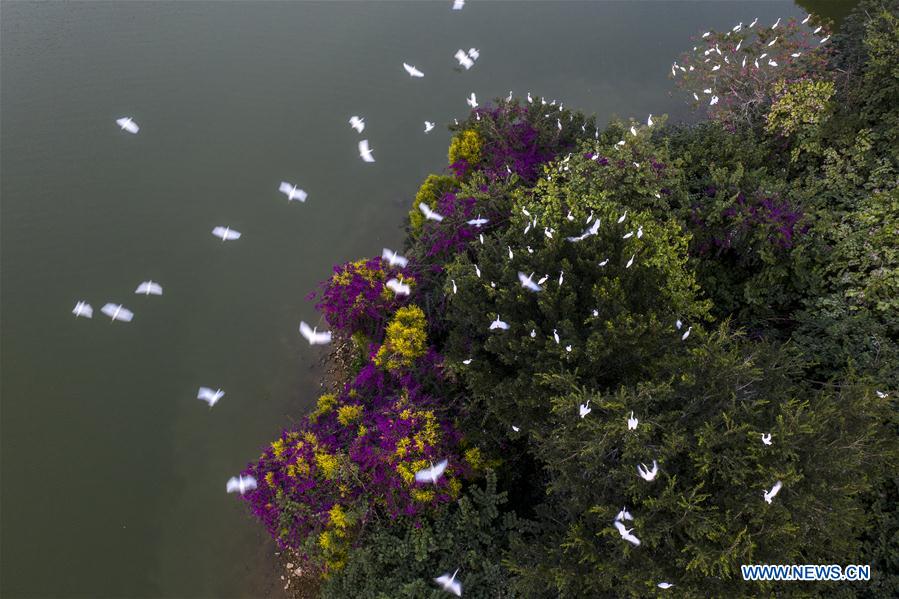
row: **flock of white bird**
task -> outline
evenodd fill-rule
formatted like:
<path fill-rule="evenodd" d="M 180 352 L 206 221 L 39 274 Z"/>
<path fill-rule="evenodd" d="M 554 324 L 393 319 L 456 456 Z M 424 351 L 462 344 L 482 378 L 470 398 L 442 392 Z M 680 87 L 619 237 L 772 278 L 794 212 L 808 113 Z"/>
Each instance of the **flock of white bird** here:
<path fill-rule="evenodd" d="M 621 538 L 638 547 L 642 541 L 624 523 L 634 519 L 625 506 L 616 516 L 613 523 Z M 425 484 L 437 484 L 449 464 L 445 459 L 416 473 L 415 481 Z M 326 345 L 333 339 L 329 331 L 320 332 L 302 320 L 298 331 L 312 345 Z M 251 476 L 241 475 L 227 480 L 226 491 L 243 494 L 257 487 L 257 480 Z M 534 293 L 541 293 L 550 277 L 547 273 L 535 283 L 533 273 L 517 272 L 518 281 L 523 288 Z M 131 322 L 134 313 L 122 305 L 109 302 L 100 309 L 113 321 Z M 446 591 L 461 598 L 462 584 L 456 579 L 458 569 L 451 575 L 446 573 L 433 580 Z M 286 196 L 289 201 L 305 202 L 308 196 L 307 192 L 292 183 L 281 181 L 278 191 Z M 459 49 L 454 55 L 461 69 L 472 69 L 480 55 L 479 49 L 471 48 L 467 50 Z M 565 238 L 575 244 L 598 233 L 602 222 L 591 214 L 586 221 L 584 231 L 579 235 Z M 223 390 L 200 386 L 197 398 L 212 407 L 226 394 Z M 160 283 L 150 280 L 139 283 L 134 294 L 162 296 L 163 289 Z M 241 233 L 227 226 L 215 226 L 211 233 L 223 242 L 241 239 Z M 659 472 L 658 462 L 653 459 L 651 467 L 641 463 L 636 468 L 638 476 L 647 482 L 655 480 Z M 406 267 L 408 260 L 394 251 L 384 247 L 381 258 L 392 266 Z M 131 116 L 116 119 L 117 126 L 131 134 L 138 134 L 141 129 Z M 358 142 L 359 157 L 366 163 L 376 162 L 367 138 Z M 393 277 L 385 285 L 397 295 L 410 295 L 410 286 Z M 76 317 L 93 318 L 93 307 L 85 301 L 78 301 L 72 311 Z M 418 205 L 426 220 L 442 222 L 445 217 L 424 203 Z M 498 315 L 488 324 L 488 331 L 507 331 L 512 327 Z M 778 479 L 770 490 L 763 491 L 763 498 L 769 505 L 784 485 Z M 364 117 L 353 115 L 349 120 L 350 127 L 360 134 L 364 132 L 366 126 Z M 423 78 L 426 74 L 415 66 L 404 62 L 402 67 L 411 78 Z M 626 427 L 630 431 L 638 430 L 639 420 L 631 410 Z M 579 418 L 585 418 L 592 412 L 589 400 L 578 407 Z M 480 228 L 490 221 L 479 216 L 466 222 L 469 226 Z M 643 237 L 643 227 L 625 233 L 624 239 Z M 771 433 L 761 433 L 761 442 L 767 446 L 773 443 Z M 703 92 L 711 96 L 709 104 L 714 106 L 719 100 L 710 87 Z M 478 106 L 476 95 L 472 92 L 466 102 L 472 109 Z M 538 227 L 535 216 L 524 230 L 525 234 Z M 462 10 L 466 0 L 454 0 L 452 10 Z M 687 69 L 674 63 L 671 70 L 674 75 Z M 425 134 L 435 128 L 435 122 L 425 121 Z M 680 340 L 687 341 L 693 327 L 687 327 Z M 662 589 L 672 588 L 674 584 L 660 581 L 657 586 Z M 545 226 L 544 235 L 551 239 L 555 231 Z M 562 342 L 555 328 L 552 337 L 556 345 Z M 565 272 L 559 271 L 558 286 L 563 286 Z M 624 268 L 631 268 L 636 257 L 634 252 Z M 705 52 L 706 56 L 714 52 L 723 55 L 718 46 Z M 627 218 L 627 210 L 617 220 L 617 224 L 623 224 Z M 610 262 L 608 258 L 598 263 L 598 267 L 603 268 Z M 508 246 L 508 259 L 513 261 L 514 251 Z M 674 326 L 679 332 L 683 324 L 678 318 Z M 731 30 L 736 33 L 744 26 L 741 22 Z M 651 113 L 647 120 L 647 128 L 654 124 Z M 455 281 L 451 280 L 453 295 L 458 291 Z M 481 277 L 479 265 L 474 265 L 476 276 Z M 534 100 L 528 91 L 526 100 L 531 104 Z M 636 137 L 637 129 L 632 126 L 629 131 Z M 755 19 L 747 27 L 753 28 L 759 19 Z M 615 147 L 625 146 L 625 140 L 621 140 Z M 462 363 L 468 365 L 473 361 L 470 357 Z M 512 425 L 513 431 L 520 432 L 520 427 Z M 536 337 L 536 330 L 532 329 L 529 336 Z M 568 352 L 573 351 L 570 344 L 565 347 Z M 774 61 L 769 61 L 769 66 L 778 66 Z M 531 215 L 523 208 L 523 212 L 530 219 Z M 702 37 L 707 38 L 711 32 L 706 32 Z M 810 15 L 801 22 L 808 23 Z M 823 44 L 829 36 L 819 40 Z M 778 37 L 767 45 L 774 45 Z M 570 212 L 567 220 L 574 220 Z M 527 253 L 534 253 L 528 245 Z M 593 315 L 597 317 L 598 311 L 593 309 Z M 780 24 L 779 18 L 772 30 Z M 724 56 L 725 62 L 729 63 L 729 58 Z M 717 64 L 713 70 L 720 68 Z"/>

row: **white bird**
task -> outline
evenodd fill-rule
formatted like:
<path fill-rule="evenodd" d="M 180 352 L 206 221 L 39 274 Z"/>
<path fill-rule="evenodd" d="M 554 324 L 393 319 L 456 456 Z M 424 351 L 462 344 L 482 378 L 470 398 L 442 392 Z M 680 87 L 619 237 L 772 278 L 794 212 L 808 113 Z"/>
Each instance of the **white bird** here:
<path fill-rule="evenodd" d="M 771 433 L 763 434 L 765 433 L 761 434 L 761 439 L 764 445 L 772 445 L 772 435 Z"/>
<path fill-rule="evenodd" d="M 820 32 L 823 28 L 823 26 L 818 26 L 813 32 L 813 34 L 816 34 Z"/>
<path fill-rule="evenodd" d="M 471 68 L 474 64 L 474 60 L 472 60 L 464 50 L 460 49 L 454 54 L 454 58 L 459 62 L 459 64 L 467 70 Z"/>
<path fill-rule="evenodd" d="M 567 350 L 565 351 L 570 353 L 572 350 L 572 345 L 568 344 L 570 345 L 566 345 L 565 349 Z"/>
<path fill-rule="evenodd" d="M 527 92 L 527 99 L 528 103 L 533 103 L 533 100 L 530 92 Z"/>
<path fill-rule="evenodd" d="M 515 432 L 519 432 L 520 430 L 520 428 L 514 425 L 511 425 L 512 430 Z"/>
<path fill-rule="evenodd" d="M 454 580 L 459 570 L 457 569 L 452 575 L 446 574 L 440 576 L 434 579 L 437 584 L 441 585 L 442 589 L 447 592 L 456 595 L 457 597 L 461 597 L 462 591 L 462 587 L 460 582 Z M 464 2 L 464 0 L 456 0 L 457 2 L 461 1 Z"/>
<path fill-rule="evenodd" d="M 623 223 L 626 218 L 627 214 L 627 210 L 625 210 L 625 212 L 618 218 L 617 223 L 619 224 Z"/>
<path fill-rule="evenodd" d="M 438 480 L 443 474 L 449 462 L 445 459 L 435 465 L 432 462 L 430 467 L 416 472 L 415 479 L 418 482 L 428 482 L 434 484 L 436 484 Z"/>
<path fill-rule="evenodd" d="M 489 325 L 489 330 L 500 329 L 507 330 L 511 327 L 507 323 L 501 320 L 498 314 L 495 321 L 491 322 L 490 327 Z"/>
<path fill-rule="evenodd" d="M 682 327 L 682 321 L 679 319 L 677 319 L 675 324 L 676 328 L 676 329 L 680 330 Z"/>
<path fill-rule="evenodd" d="M 767 47 L 770 47 L 774 45 L 779 38 L 780 37 L 775 37 L 774 39 L 770 41 L 767 45 Z"/>
<path fill-rule="evenodd" d="M 798 53 L 793 53 L 792 52 L 791 57 L 796 58 L 800 57 L 803 54 L 800 52 L 796 52 Z"/>
<path fill-rule="evenodd" d="M 616 520 L 614 524 L 620 535 L 622 539 L 627 541 L 631 543 L 636 546 L 639 546 L 641 542 L 638 538 L 631 533 L 632 529 L 627 529 L 625 525 L 620 521 Z"/>
<path fill-rule="evenodd" d="M 332 338 L 332 334 L 330 331 L 322 332 L 317 332 L 317 327 L 311 327 L 302 320 L 299 327 L 299 331 L 304 338 L 308 341 L 310 345 L 323 345 L 331 342 Z"/>
<path fill-rule="evenodd" d="M 457 287 L 455 282 L 454 279 L 451 279 L 453 294 L 456 294 L 457 292 Z"/>
<path fill-rule="evenodd" d="M 661 582 L 657 584 L 657 588 L 658 587 L 662 589 L 667 589 L 672 587 L 676 585 L 666 582 Z"/>
<path fill-rule="evenodd" d="M 163 295 L 163 290 L 161 285 L 151 280 L 140 283 L 138 287 L 135 290 L 135 294 L 154 295 Z"/>
<path fill-rule="evenodd" d="M 878 390 L 875 390 L 876 395 L 881 399 L 884 399 L 888 397 L 888 394 Z"/>
<path fill-rule="evenodd" d="M 638 228 L 637 233 L 637 238 L 642 238 L 643 234 L 643 228 L 641 224 Z"/>
<path fill-rule="evenodd" d="M 470 93 L 470 97 L 466 99 L 466 103 L 473 108 L 477 108 L 478 106 L 476 96 L 474 92 Z"/>
<path fill-rule="evenodd" d="M 83 301 L 78 301 L 75 307 L 72 312 L 76 317 L 92 318 L 93 313 L 93 309 L 91 305 Z"/>
<path fill-rule="evenodd" d="M 462 361 L 463 364 L 468 365 L 473 361 L 471 358 L 467 359 Z"/>
<path fill-rule="evenodd" d="M 382 248 L 382 259 L 387 260 L 390 266 L 399 266 L 404 269 L 408 263 L 408 259 L 400 255 L 396 252 L 387 248 Z"/>
<path fill-rule="evenodd" d="M 631 231 L 629 232 L 623 236 L 623 239 L 627 239 L 633 236 L 635 232 Z"/>
<path fill-rule="evenodd" d="M 782 482 L 778 480 L 774 485 L 770 491 L 763 491 L 764 500 L 769 504 L 771 504 L 774 497 L 778 494 L 782 487 Z"/>
<path fill-rule="evenodd" d="M 477 218 L 467 221 L 467 224 L 480 228 L 483 225 L 489 222 L 489 219 L 481 218 L 480 214 L 478 214 Z"/>
<path fill-rule="evenodd" d="M 537 283 L 538 285 L 542 285 L 544 283 L 548 280 L 548 275 L 544 275 Z"/>
<path fill-rule="evenodd" d="M 633 136 L 635 136 L 637 135 L 637 131 L 635 127 L 631 125 L 630 130 L 630 131 Z"/>
<path fill-rule="evenodd" d="M 235 230 L 230 229 L 230 227 L 222 226 L 217 226 L 212 230 L 212 234 L 217 237 L 221 238 L 223 242 L 229 240 L 236 240 L 241 237 L 241 233 Z"/>
<path fill-rule="evenodd" d="M 778 18 L 776 22 L 772 25 L 771 29 L 773 30 L 774 29 L 780 24 L 781 18 Z"/>
<path fill-rule="evenodd" d="M 227 481 L 226 488 L 227 493 L 238 492 L 242 495 L 246 492 L 257 488 L 257 481 L 254 477 L 241 475 L 240 477 L 232 477 Z"/>
<path fill-rule="evenodd" d="M 362 133 L 365 127 L 364 118 L 357 116 L 351 116 L 348 122 L 351 126 L 351 128 L 355 129 L 358 133 Z"/>
<path fill-rule="evenodd" d="M 654 122 L 652 118 L 652 114 L 650 113 L 647 120 L 647 125 L 648 127 L 652 127 L 654 124 Z"/>
<path fill-rule="evenodd" d="M 553 229 L 552 229 L 545 227 L 544 232 L 546 237 L 552 239 L 553 237 Z"/>
<path fill-rule="evenodd" d="M 224 395 L 226 393 L 220 389 L 213 390 L 213 389 L 205 387 L 200 387 L 198 391 L 197 399 L 207 402 L 207 403 L 211 409 Z"/>
<path fill-rule="evenodd" d="M 758 18 L 755 18 L 750 24 L 748 27 L 750 28 L 754 27 L 754 25 L 758 22 Z"/>
<path fill-rule="evenodd" d="M 465 4 L 465 0 L 454 0 L 452 10 L 462 10 Z"/>
<path fill-rule="evenodd" d="M 137 134 L 141 128 L 133 121 L 132 117 L 124 117 L 116 119 L 116 123 L 120 126 L 121 129 L 133 134 Z"/>
<path fill-rule="evenodd" d="M 774 67 L 778 66 L 778 63 L 775 61 L 769 58 L 768 65 Z"/>
<path fill-rule="evenodd" d="M 386 282 L 385 286 L 390 289 L 394 291 L 398 295 L 408 295 L 411 293 L 411 289 L 409 285 L 401 283 L 397 278 L 392 278 Z"/>
<path fill-rule="evenodd" d="M 616 515 L 615 520 L 620 521 L 633 520 L 633 516 L 628 512 L 626 506 Z"/>
<path fill-rule="evenodd" d="M 652 469 L 647 468 L 645 464 L 641 463 L 641 464 L 637 466 L 638 475 L 642 478 L 647 481 L 653 481 L 657 475 L 658 469 L 657 463 L 654 459 Z"/>
<path fill-rule="evenodd" d="M 404 62 L 403 67 L 410 76 L 414 78 L 420 78 L 424 76 L 424 73 L 419 70 L 415 67 Z"/>
<path fill-rule="evenodd" d="M 579 414 L 581 419 L 582 419 L 592 411 L 592 410 L 593 409 L 589 408 L 589 404 L 590 400 L 588 400 L 586 404 L 581 404 L 579 407 Z"/>
<path fill-rule="evenodd" d="M 564 271 L 560 271 L 559 281 L 559 285 L 560 287 L 563 283 Z"/>
<path fill-rule="evenodd" d="M 636 430 L 638 425 L 639 421 L 634 415 L 633 411 L 631 411 L 630 416 L 627 421 L 628 430 Z"/>
<path fill-rule="evenodd" d="M 542 291 L 544 287 L 542 287 L 533 281 L 534 273 L 531 273 L 529 277 L 522 272 L 518 272 L 518 279 L 521 283 L 521 286 L 532 291 Z"/>
<path fill-rule="evenodd" d="M 708 32 L 703 33 L 701 37 L 704 39 L 708 37 L 709 36 L 711 32 L 710 31 L 706 31 Z"/>
<path fill-rule="evenodd" d="M 101 308 L 101 312 L 110 317 L 112 321 L 119 320 L 126 322 L 130 322 L 133 318 L 133 312 L 125 308 L 120 304 L 107 303 Z"/>
<path fill-rule="evenodd" d="M 717 104 L 719 99 L 717 95 L 713 95 L 710 101 L 710 105 L 715 105 Z"/>
<path fill-rule="evenodd" d="M 288 201 L 297 200 L 301 202 L 305 202 L 308 195 L 303 189 L 298 188 L 298 186 L 282 181 L 279 187 L 279 191 L 287 196 Z"/>
<path fill-rule="evenodd" d="M 513 92 L 514 91 L 510 90 L 508 96 L 506 97 L 506 101 L 508 102 L 511 102 L 513 97 Z"/>
<path fill-rule="evenodd" d="M 554 340 L 558 345 L 560 342 L 560 338 L 558 334 L 557 329 L 553 329 L 553 334 Z"/>
<path fill-rule="evenodd" d="M 424 123 L 425 124 L 425 128 L 424 133 L 428 133 L 435 128 L 435 123 L 426 120 Z"/>
<path fill-rule="evenodd" d="M 811 14 L 808 14 L 801 22 L 801 24 L 804 24 L 808 22 L 811 17 Z"/>
<path fill-rule="evenodd" d="M 532 329 L 531 333 L 530 331 L 530 336 L 531 338 L 535 338 L 536 337 L 536 333 L 535 329 Z"/>
<path fill-rule="evenodd" d="M 512 249 L 511 251 L 511 246 L 507 246 L 508 252 L 509 260 L 512 260 L 514 256 L 513 253 Z"/>
<path fill-rule="evenodd" d="M 825 42 L 830 39 L 830 35 L 827 36 L 823 38 L 819 41 L 819 44 L 823 44 Z"/>
<path fill-rule="evenodd" d="M 635 258 L 635 254 L 634 253 L 627 263 L 625 268 L 630 268 L 630 267 L 633 263 Z"/>
<path fill-rule="evenodd" d="M 692 328 L 692 326 L 691 325 L 683 335 L 682 334 L 681 340 L 684 341 L 688 338 L 691 332 Z"/>
<path fill-rule="evenodd" d="M 712 69 L 713 72 L 718 70 L 722 67 L 719 65 L 715 65 Z"/>
<path fill-rule="evenodd" d="M 469 56 L 474 60 L 477 60 L 479 57 L 479 51 L 475 48 L 470 48 L 468 51 Z M 510 94 L 511 96 L 511 91 Z"/>
<path fill-rule="evenodd" d="M 375 160 L 372 155 L 373 148 L 369 148 L 369 144 L 367 138 L 358 142 L 358 148 L 360 156 L 364 162 L 370 163 L 375 162 Z"/>
<path fill-rule="evenodd" d="M 602 267 L 606 266 L 608 264 L 609 260 L 609 258 L 607 258 L 605 259 L 599 263 L 599 266 Z"/>
<path fill-rule="evenodd" d="M 427 220 L 433 220 L 438 222 L 442 221 L 444 217 L 435 211 L 431 209 L 428 205 L 423 202 L 419 203 L 420 210 L 424 215 Z"/>
<path fill-rule="evenodd" d="M 481 272 L 478 265 L 474 265 L 476 275 L 479 279 L 481 276 Z"/>

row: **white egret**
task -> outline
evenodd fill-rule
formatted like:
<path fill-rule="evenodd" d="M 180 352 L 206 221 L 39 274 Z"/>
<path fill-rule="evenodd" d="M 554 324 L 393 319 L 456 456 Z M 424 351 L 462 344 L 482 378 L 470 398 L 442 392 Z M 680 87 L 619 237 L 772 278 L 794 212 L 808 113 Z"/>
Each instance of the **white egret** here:
<path fill-rule="evenodd" d="M 564 271 L 560 271 L 559 281 L 559 285 L 560 287 L 563 283 L 564 275 Z"/>
<path fill-rule="evenodd" d="M 768 64 L 769 66 L 776 67 L 778 66 L 778 63 L 772 59 L 769 59 Z"/>
<path fill-rule="evenodd" d="M 579 414 L 581 419 L 585 418 L 585 416 L 589 414 L 592 410 L 589 406 L 590 400 L 589 400 L 584 404 L 579 405 Z"/>
<path fill-rule="evenodd" d="M 257 488 L 257 480 L 251 476 L 240 475 L 240 477 L 232 477 L 227 481 L 226 488 L 227 493 L 238 492 L 242 495 L 249 491 Z"/>
<path fill-rule="evenodd" d="M 647 468 L 646 464 L 641 463 L 641 464 L 637 466 L 638 475 L 645 480 L 650 482 L 654 480 L 658 473 L 658 466 L 656 460 L 653 460 L 653 464 L 651 469 Z"/>
<path fill-rule="evenodd" d="M 878 397 L 878 398 L 883 399 L 887 398 L 889 396 L 888 394 L 878 390 L 875 390 L 875 392 Z"/>
<path fill-rule="evenodd" d="M 677 319 L 675 323 L 676 329 L 680 330 L 682 327 L 682 321 L 679 319 Z"/>
<path fill-rule="evenodd" d="M 445 458 L 435 466 L 432 462 L 429 468 L 423 469 L 415 473 L 415 480 L 418 482 L 427 482 L 435 485 L 439 479 L 447 468 L 448 462 Z"/>
<path fill-rule="evenodd" d="M 748 27 L 748 28 L 752 28 L 758 22 L 758 18 L 755 18 L 750 24 Z"/>
<path fill-rule="evenodd" d="M 668 589 L 676 585 L 672 584 L 674 583 L 665 582 L 661 582 L 656 585 L 659 588 L 664 589 Z"/>
<path fill-rule="evenodd" d="M 809 20 L 811 18 L 811 14 L 808 14 L 801 22 L 801 24 L 806 24 Z"/>
<path fill-rule="evenodd" d="M 643 228 L 641 224 L 638 228 L 637 233 L 637 238 L 642 238 L 643 234 Z"/>
<path fill-rule="evenodd" d="M 639 546 L 641 542 L 638 538 L 631 533 L 632 529 L 627 529 L 625 525 L 620 521 L 616 520 L 614 523 L 615 528 L 617 529 L 622 539 L 627 541 L 631 543 L 636 546 Z"/>
<path fill-rule="evenodd" d="M 511 250 L 511 246 L 507 246 L 508 252 L 509 260 L 512 260 L 514 255 L 513 256 L 513 251 Z"/>
<path fill-rule="evenodd" d="M 560 342 L 560 338 L 558 334 L 557 329 L 554 328 L 553 331 L 553 337 L 556 344 L 559 344 Z"/>
<path fill-rule="evenodd" d="M 72 312 L 76 317 L 92 318 L 93 313 L 93 309 L 91 305 L 83 301 L 78 301 L 75 307 Z"/>
<path fill-rule="evenodd" d="M 441 586 L 444 591 L 456 595 L 457 597 L 461 597 L 462 591 L 462 587 L 460 581 L 455 581 L 455 577 L 459 570 L 457 569 L 452 575 L 446 574 L 440 576 L 434 579 L 435 582 Z M 463 1 L 465 0 L 455 0 L 457 1 Z"/>
<path fill-rule="evenodd" d="M 477 218 L 473 219 L 467 221 L 467 224 L 479 228 L 483 225 L 489 222 L 489 219 L 481 218 L 480 214 L 478 214 Z"/>
<path fill-rule="evenodd" d="M 681 340 L 684 341 L 689 337 L 692 329 L 692 327 L 691 325 L 683 335 L 682 334 Z"/>
<path fill-rule="evenodd" d="M 652 127 L 654 124 L 654 122 L 652 118 L 652 114 L 650 113 L 647 120 L 647 125 L 648 127 Z"/>
<path fill-rule="evenodd" d="M 468 51 L 469 56 L 474 60 L 477 60 L 479 57 L 479 51 L 475 48 L 470 48 Z"/>
<path fill-rule="evenodd" d="M 135 294 L 154 295 L 163 295 L 163 289 L 161 285 L 151 280 L 140 283 L 135 290 Z"/>
<path fill-rule="evenodd" d="M 781 18 L 779 17 L 776 22 L 772 25 L 771 29 L 773 30 L 774 29 L 780 24 Z"/>
<path fill-rule="evenodd" d="M 480 278 L 481 277 L 481 273 L 480 269 L 478 265 L 474 265 L 475 273 L 478 278 Z"/>
<path fill-rule="evenodd" d="M 713 95 L 711 99 L 710 100 L 710 105 L 715 105 L 718 103 L 719 99 L 717 95 Z"/>
<path fill-rule="evenodd" d="M 454 279 L 451 279 L 453 294 L 456 294 L 457 292 L 457 287 L 455 282 Z"/>
<path fill-rule="evenodd" d="M 213 389 L 205 387 L 200 387 L 198 391 L 197 399 L 204 401 L 212 408 L 226 393 L 220 389 L 213 390 Z"/>
<path fill-rule="evenodd" d="M 475 93 L 473 91 L 470 95 L 470 97 L 466 99 L 466 103 L 473 108 L 477 108 L 478 104 Z"/>
<path fill-rule="evenodd" d="M 420 210 L 424 215 L 427 220 L 433 220 L 438 222 L 443 221 L 444 217 L 435 211 L 431 209 L 428 205 L 423 202 L 419 203 Z"/>
<path fill-rule="evenodd" d="M 530 331 L 530 336 L 531 338 L 535 338 L 536 336 L 536 330 L 534 329 L 532 329 L 531 333 Z"/>
<path fill-rule="evenodd" d="M 766 433 L 762 433 L 761 435 L 761 439 L 764 445 L 772 445 L 772 434 L 770 433 L 764 434 Z"/>
<path fill-rule="evenodd" d="M 464 50 L 460 49 L 454 54 L 454 58 L 459 62 L 459 64 L 467 70 L 471 68 L 474 64 L 474 60 L 472 60 Z"/>
<path fill-rule="evenodd" d="M 548 238 L 552 239 L 553 237 L 553 229 L 552 229 L 545 227 L 544 232 L 545 236 Z"/>
<path fill-rule="evenodd" d="M 424 132 L 427 134 L 428 133 L 435 128 L 435 123 L 425 120 L 427 121 L 424 121 L 425 128 Z"/>
<path fill-rule="evenodd" d="M 305 202 L 308 195 L 303 189 L 298 188 L 298 186 L 282 181 L 279 187 L 279 191 L 287 196 L 288 201 L 298 200 L 301 202 Z"/>
<path fill-rule="evenodd" d="M 625 267 L 626 268 L 630 268 L 633 263 L 635 258 L 635 254 L 633 254 L 627 263 Z"/>
<path fill-rule="evenodd" d="M 514 425 L 511 425 L 512 430 L 515 432 L 519 432 L 520 430 L 520 428 Z"/>
<path fill-rule="evenodd" d="M 774 485 L 770 491 L 763 491 L 764 500 L 769 504 L 771 504 L 773 499 L 779 492 L 783 486 L 782 482 L 778 480 Z"/>
<path fill-rule="evenodd" d="M 634 231 L 630 231 L 623 236 L 623 239 L 628 239 L 634 235 Z"/>
<path fill-rule="evenodd" d="M 508 330 L 511 326 L 505 322 L 501 320 L 498 314 L 497 317 L 489 326 L 489 330 L 501 329 L 502 330 Z"/>
<path fill-rule="evenodd" d="M 116 119 L 116 123 L 120 126 L 121 129 L 128 132 L 132 134 L 137 134 L 141 128 L 133 121 L 132 117 L 124 117 Z"/>
<path fill-rule="evenodd" d="M 119 320 L 125 322 L 130 322 L 133 318 L 133 312 L 125 308 L 120 304 L 107 303 L 101 308 L 101 312 L 110 317 L 112 321 Z"/>
<path fill-rule="evenodd" d="M 404 284 L 396 278 L 392 278 L 386 282 L 385 286 L 390 289 L 393 290 L 396 295 L 408 295 L 411 293 L 411 289 L 408 284 Z"/>
<path fill-rule="evenodd" d="M 399 266 L 404 269 L 408 263 L 408 259 L 400 255 L 396 252 L 387 248 L 382 248 L 382 259 L 387 260 L 390 266 Z"/>
<path fill-rule="evenodd" d="M 523 272 L 518 272 L 518 277 L 520 282 L 523 287 L 534 292 L 538 292 L 542 290 L 542 287 L 537 283 L 533 282 L 532 277 L 533 277 L 533 273 L 527 277 Z"/>
<path fill-rule="evenodd" d="M 774 45 L 779 38 L 779 37 L 780 36 L 776 37 L 767 44 L 767 47 L 770 47 Z"/>
<path fill-rule="evenodd" d="M 572 345 L 568 344 L 570 345 L 566 345 L 565 350 L 566 348 L 566 352 L 570 353 L 572 350 Z"/>
<path fill-rule="evenodd" d="M 424 76 L 424 73 L 415 67 L 404 62 L 403 67 L 410 76 L 414 78 L 420 78 Z"/>
<path fill-rule="evenodd" d="M 317 327 L 310 327 L 305 321 L 301 321 L 299 328 L 299 331 L 304 338 L 308 341 L 310 345 L 322 345 L 330 343 L 332 339 L 332 334 L 330 331 L 322 332 L 317 332 Z"/>
<path fill-rule="evenodd" d="M 615 520 L 620 521 L 633 520 L 633 516 L 628 512 L 626 506 L 616 515 Z"/>
<path fill-rule="evenodd" d="M 819 44 L 823 44 L 824 43 L 830 39 L 830 35 L 828 35 L 820 40 L 819 43 Z"/>
<path fill-rule="evenodd" d="M 617 223 L 619 224 L 623 223 L 627 216 L 627 210 L 625 210 L 625 212 L 618 218 Z"/>
<path fill-rule="evenodd" d="M 358 133 L 362 133 L 365 127 L 364 118 L 353 115 L 348 121 L 351 127 L 351 128 L 355 129 Z"/>
<path fill-rule="evenodd" d="M 470 365 L 473 360 L 470 358 L 464 360 L 461 362 L 465 365 Z"/>
<path fill-rule="evenodd" d="M 819 26 L 811 33 L 816 34 L 818 34 L 823 28 L 823 26 Z"/>
<path fill-rule="evenodd" d="M 242 234 L 235 230 L 230 229 L 230 227 L 224 226 L 217 226 L 212 230 L 212 234 L 217 237 L 221 238 L 223 242 L 229 240 L 236 240 L 240 238 Z"/>
<path fill-rule="evenodd" d="M 452 10 L 462 10 L 465 4 L 465 0 L 454 0 L 452 8 Z"/>
<path fill-rule="evenodd" d="M 636 430 L 638 425 L 639 421 L 634 415 L 633 411 L 631 411 L 630 416 L 627 421 L 628 430 Z"/>
<path fill-rule="evenodd" d="M 369 144 L 367 138 L 358 142 L 358 149 L 360 156 L 364 162 L 372 163 L 376 161 L 375 160 L 372 155 L 373 148 L 369 148 Z"/>
<path fill-rule="evenodd" d="M 602 267 L 606 266 L 608 264 L 609 260 L 609 258 L 607 258 L 605 259 L 599 263 L 599 266 Z"/>

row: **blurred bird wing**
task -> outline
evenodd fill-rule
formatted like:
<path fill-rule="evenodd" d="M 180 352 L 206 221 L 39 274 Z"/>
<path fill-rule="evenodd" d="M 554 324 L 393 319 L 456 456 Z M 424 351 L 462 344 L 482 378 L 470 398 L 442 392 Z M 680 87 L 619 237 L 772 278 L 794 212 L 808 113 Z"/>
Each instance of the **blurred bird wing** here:
<path fill-rule="evenodd" d="M 423 72 L 422 72 L 413 66 L 406 63 L 402 63 L 404 68 L 412 77 L 423 77 Z"/>
<path fill-rule="evenodd" d="M 232 477 L 227 481 L 226 488 L 226 492 L 231 493 L 236 491 L 240 491 L 241 487 L 241 483 L 237 477 Z"/>

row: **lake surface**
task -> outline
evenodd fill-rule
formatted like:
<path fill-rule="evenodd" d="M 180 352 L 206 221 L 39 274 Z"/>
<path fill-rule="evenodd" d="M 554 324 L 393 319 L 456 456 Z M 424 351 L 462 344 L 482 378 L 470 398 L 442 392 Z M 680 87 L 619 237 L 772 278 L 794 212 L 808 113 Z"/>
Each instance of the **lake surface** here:
<path fill-rule="evenodd" d="M 320 348 L 310 348 L 296 332 L 300 320 L 319 322 L 312 303 L 303 298 L 339 263 L 401 245 L 403 217 L 423 176 L 445 166 L 449 135 L 443 125 L 467 114 L 465 99 L 471 91 L 482 101 L 509 93 L 545 95 L 600 118 L 668 113 L 676 120 L 691 118 L 668 76 L 671 63 L 702 30 L 805 14 L 789 2 L 541 2 L 514 3 L 472 0 L 458 13 L 445 2 L 224 3 L 172 2 L 3 3 L 0 7 L 0 132 L 0 188 L 2 463 L 2 596 L 7 597 L 260 597 L 274 585 L 273 544 L 224 484 L 318 397 Z M 126 304 L 136 315 L 131 324 L 110 322 L 98 310 L 107 301 Z M 307 203 L 289 203 L 276 191 L 280 180 L 294 181 L 310 193 Z M 482 55 L 471 71 L 454 71 L 454 51 L 475 46 Z M 199 385 L 223 388 L 227 394 L 212 410 L 195 398 Z M 164 285 L 163 297 L 136 297 L 132 290 L 147 278 Z M 223 244 L 209 233 L 220 223 L 243 232 L 241 240 Z M 355 150 L 359 137 L 369 138 L 377 163 L 364 164 Z M 70 311 L 81 298 L 95 306 L 94 320 L 75 319 Z M 142 127 L 136 136 L 119 131 L 114 119 L 130 114 Z M 368 127 L 360 137 L 346 123 L 351 114 L 364 115 Z M 412 80 L 401 69 L 403 60 L 419 67 L 426 77 Z M 439 123 L 430 135 L 422 133 L 425 119 Z"/>

